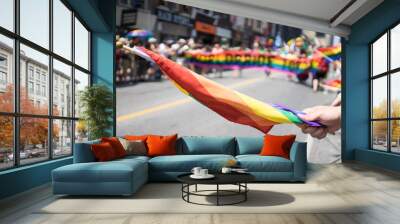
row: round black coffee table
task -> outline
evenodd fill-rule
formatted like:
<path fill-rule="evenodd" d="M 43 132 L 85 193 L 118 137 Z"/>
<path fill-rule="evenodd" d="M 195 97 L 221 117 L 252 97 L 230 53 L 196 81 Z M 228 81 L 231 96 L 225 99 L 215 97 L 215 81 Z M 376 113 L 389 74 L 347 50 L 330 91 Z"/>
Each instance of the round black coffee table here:
<path fill-rule="evenodd" d="M 245 173 L 233 173 L 225 174 L 219 173 L 213 174 L 215 177 L 211 179 L 194 179 L 190 177 L 191 173 L 188 174 L 183 174 L 178 176 L 176 179 L 182 183 L 182 199 L 189 203 L 201 205 L 215 205 L 219 206 L 228 205 L 232 205 L 244 202 L 247 200 L 247 194 L 249 190 L 246 184 L 255 180 L 255 178 L 253 175 Z M 190 200 L 190 196 L 216 197 L 216 204 L 205 204 L 194 202 Z M 226 203 L 221 202 L 221 197 L 231 197 L 233 196 L 240 196 L 240 199 L 234 202 Z M 217 189 L 213 190 L 198 190 L 197 185 L 215 185 Z M 228 190 L 220 189 L 220 185 L 234 185 L 238 186 L 238 190 Z M 195 186 L 195 190 L 193 191 L 190 190 L 190 186 Z M 210 192 L 214 192 L 216 194 L 205 194 Z"/>

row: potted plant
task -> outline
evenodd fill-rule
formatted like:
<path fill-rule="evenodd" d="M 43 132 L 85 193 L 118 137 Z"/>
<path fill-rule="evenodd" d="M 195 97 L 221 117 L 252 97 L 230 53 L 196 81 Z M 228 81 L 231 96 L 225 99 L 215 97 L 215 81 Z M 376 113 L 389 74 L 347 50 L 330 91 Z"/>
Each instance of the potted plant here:
<path fill-rule="evenodd" d="M 85 88 L 80 94 L 80 100 L 79 105 L 82 111 L 81 118 L 83 121 L 79 122 L 80 126 L 84 125 L 87 129 L 87 133 L 89 140 L 97 139 L 103 137 L 110 136 L 109 128 L 112 127 L 113 103 L 113 97 L 112 93 L 109 88 L 104 85 L 100 84 L 96 84 Z"/>

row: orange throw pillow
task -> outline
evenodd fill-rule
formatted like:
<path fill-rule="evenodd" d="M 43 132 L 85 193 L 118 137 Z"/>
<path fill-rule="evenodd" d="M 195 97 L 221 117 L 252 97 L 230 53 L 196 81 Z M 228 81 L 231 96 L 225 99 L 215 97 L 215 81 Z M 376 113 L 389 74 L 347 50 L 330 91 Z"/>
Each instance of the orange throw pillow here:
<path fill-rule="evenodd" d="M 114 151 L 117 158 L 125 157 L 126 155 L 126 151 L 123 146 L 120 142 L 118 138 L 116 137 L 103 137 L 101 140 L 101 142 L 108 142 L 112 147 Z"/>
<path fill-rule="evenodd" d="M 125 135 L 124 137 L 126 140 L 135 141 L 139 140 L 145 142 L 148 137 L 148 135 L 134 136 L 136 135 Z"/>
<path fill-rule="evenodd" d="M 175 135 L 167 136 L 160 136 L 152 135 L 148 136 L 146 141 L 148 149 L 148 156 L 152 157 L 166 155 L 175 155 L 176 153 L 176 147 L 177 134 L 173 134 Z"/>
<path fill-rule="evenodd" d="M 111 144 L 107 142 L 103 142 L 98 144 L 93 144 L 91 145 L 91 149 L 97 161 L 101 162 L 113 160 L 117 158 L 117 157 L 113 148 Z"/>
<path fill-rule="evenodd" d="M 290 151 L 291 147 L 295 140 L 296 136 L 296 135 L 277 136 L 271 135 L 266 134 L 264 137 L 264 142 L 263 147 L 261 150 L 260 155 L 265 156 L 276 156 L 283 157 L 287 159 L 290 159 Z"/>

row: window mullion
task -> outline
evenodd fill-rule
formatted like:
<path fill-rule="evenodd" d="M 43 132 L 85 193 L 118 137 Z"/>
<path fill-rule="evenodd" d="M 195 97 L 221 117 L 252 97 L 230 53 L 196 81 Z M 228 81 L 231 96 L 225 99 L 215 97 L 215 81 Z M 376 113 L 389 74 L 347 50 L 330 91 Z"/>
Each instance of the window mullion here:
<path fill-rule="evenodd" d="M 390 118 L 392 117 L 391 108 L 391 77 L 390 72 L 387 76 L 387 99 L 387 105 L 388 115 L 386 115 Z M 391 129 L 392 129 L 391 125 L 392 121 L 390 119 L 387 123 L 387 134 L 388 146 L 387 151 L 390 152 L 391 152 L 391 147 L 392 143 L 391 136 Z M 387 35 L 387 71 L 391 70 L 390 69 L 390 30 L 388 30 Z"/>
<path fill-rule="evenodd" d="M 89 41 L 88 46 L 88 69 L 91 73 L 93 69 L 92 70 L 91 54 L 91 49 L 92 37 L 91 32 L 88 32 L 88 43 Z M 93 84 L 92 83 L 91 77 L 90 79 L 90 83 L 89 85 Z"/>
<path fill-rule="evenodd" d="M 20 107 L 19 103 L 20 99 L 20 46 L 19 39 L 15 37 L 14 42 L 14 69 L 13 67 L 14 73 L 14 113 L 20 113 Z M 14 116 L 14 127 L 13 131 L 14 131 L 13 135 L 14 141 L 14 166 L 20 166 L 20 152 L 19 154 L 20 144 L 20 120 L 18 116 Z M 20 15 L 19 17 L 20 0 L 14 0 L 14 29 L 17 35 L 19 35 L 20 29 Z"/>
<path fill-rule="evenodd" d="M 52 55 L 49 55 L 49 61 L 48 82 L 48 92 L 49 92 L 48 96 L 49 100 L 48 99 L 49 108 L 48 112 L 50 117 L 48 121 L 48 140 L 49 144 L 48 145 L 49 159 L 53 159 L 53 118 L 52 120 L 53 112 L 53 63 L 53 59 Z M 53 52 L 53 0 L 49 0 L 49 48 L 50 52 Z"/>
<path fill-rule="evenodd" d="M 370 58 L 369 56 L 370 64 L 370 99 L 369 97 L 370 104 L 370 108 L 369 106 L 370 112 L 370 119 L 374 118 L 373 117 L 373 78 L 372 80 L 373 72 L 373 65 L 372 61 L 373 57 L 373 48 L 371 44 L 370 47 Z M 370 129 L 369 127 L 370 135 L 370 148 L 373 149 L 373 143 L 374 139 L 373 132 L 373 123 L 371 120 L 370 125 Z"/>
<path fill-rule="evenodd" d="M 71 96 L 72 100 L 71 111 L 71 117 L 75 118 L 75 23 L 74 19 L 75 17 L 75 13 L 76 12 L 72 11 L 71 18 L 72 29 L 71 36 L 72 34 L 71 43 L 71 58 L 73 65 L 71 68 L 71 89 L 72 93 Z M 71 139 L 71 145 L 72 155 L 74 154 L 75 136 L 75 130 L 76 122 L 77 121 L 73 120 L 71 126 L 72 124 Z"/>

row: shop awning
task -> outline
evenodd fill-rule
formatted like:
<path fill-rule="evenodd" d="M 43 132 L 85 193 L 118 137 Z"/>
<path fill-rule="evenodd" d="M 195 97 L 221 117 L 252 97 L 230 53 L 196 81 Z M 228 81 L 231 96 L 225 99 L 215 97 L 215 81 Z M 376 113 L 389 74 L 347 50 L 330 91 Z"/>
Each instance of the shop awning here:
<path fill-rule="evenodd" d="M 296 0 L 253 0 L 249 1 L 237 0 L 166 0 L 172 2 L 224 13 L 239 16 L 295 27 L 302 29 L 332 34 L 344 37 L 347 37 L 350 33 L 350 26 L 374 8 L 380 4 L 383 0 Z"/>

